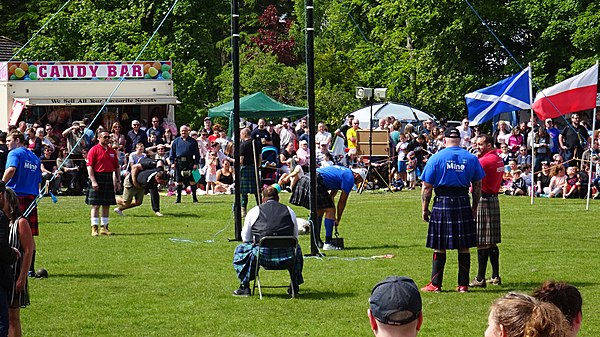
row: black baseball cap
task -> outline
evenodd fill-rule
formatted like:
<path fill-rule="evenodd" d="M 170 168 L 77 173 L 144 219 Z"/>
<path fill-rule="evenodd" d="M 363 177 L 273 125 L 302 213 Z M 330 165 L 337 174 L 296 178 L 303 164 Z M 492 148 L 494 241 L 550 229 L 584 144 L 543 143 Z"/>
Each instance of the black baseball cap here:
<path fill-rule="evenodd" d="M 371 314 L 379 321 L 385 324 L 394 325 L 403 325 L 411 322 L 418 318 L 422 310 L 422 300 L 418 289 L 415 283 L 410 277 L 404 276 L 391 276 L 373 286 L 371 295 L 369 299 Z"/>
<path fill-rule="evenodd" d="M 445 137 L 448 138 L 461 138 L 460 136 L 460 132 L 458 129 L 454 128 L 447 128 L 445 132 Z"/>

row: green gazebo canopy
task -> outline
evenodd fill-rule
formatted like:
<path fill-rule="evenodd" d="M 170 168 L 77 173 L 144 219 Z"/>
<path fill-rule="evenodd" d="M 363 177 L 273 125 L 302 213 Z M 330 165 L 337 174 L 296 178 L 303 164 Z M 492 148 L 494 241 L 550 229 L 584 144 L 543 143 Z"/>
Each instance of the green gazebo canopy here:
<path fill-rule="evenodd" d="M 290 117 L 304 115 L 307 113 L 307 108 L 297 107 L 281 103 L 261 92 L 258 92 L 253 94 L 240 98 L 240 118 L 277 118 Z M 208 117 L 228 117 L 230 120 L 230 125 L 232 125 L 231 120 L 233 116 L 233 100 L 219 106 L 209 109 Z"/>

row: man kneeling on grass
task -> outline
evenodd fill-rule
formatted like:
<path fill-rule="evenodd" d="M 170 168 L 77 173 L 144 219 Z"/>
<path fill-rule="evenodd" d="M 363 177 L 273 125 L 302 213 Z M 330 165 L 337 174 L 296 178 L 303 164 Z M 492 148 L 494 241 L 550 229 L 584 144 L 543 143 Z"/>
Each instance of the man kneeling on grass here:
<path fill-rule="evenodd" d="M 423 321 L 422 308 L 422 300 L 418 288 L 411 278 L 404 276 L 390 276 L 373 287 L 371 295 L 369 299 L 370 306 L 368 313 L 370 324 L 375 336 L 380 337 L 415 337 L 420 330 Z"/>
<path fill-rule="evenodd" d="M 243 242 L 237 246 L 234 253 L 233 265 L 240 281 L 240 288 L 233 292 L 233 296 L 249 296 L 251 292 L 249 284 L 255 277 L 255 264 L 259 262 L 256 258 L 258 251 L 258 244 L 264 236 L 299 236 L 295 212 L 291 208 L 279 202 L 278 189 L 268 185 L 262 192 L 262 204 L 254 207 L 247 213 L 241 234 Z M 275 267 L 288 264 L 293 258 L 293 248 L 261 248 L 260 255 L 260 266 Z M 303 265 L 302 249 L 298 245 L 296 263 L 292 277 L 293 293 L 298 293 L 299 285 L 303 283 L 302 271 Z M 291 286 L 287 293 L 292 294 Z"/>
<path fill-rule="evenodd" d="M 169 177 L 168 173 L 163 170 L 162 161 L 157 162 L 149 158 L 142 158 L 138 163 L 132 166 L 132 170 L 130 174 L 126 176 L 123 185 L 124 189 L 122 198 L 118 196 L 116 199 L 118 207 L 113 210 L 119 215 L 123 216 L 123 210 L 135 207 L 142 204 L 146 190 L 150 192 L 152 208 L 157 216 L 164 216 L 160 211 L 160 198 L 158 190 L 158 186 L 168 184 Z"/>

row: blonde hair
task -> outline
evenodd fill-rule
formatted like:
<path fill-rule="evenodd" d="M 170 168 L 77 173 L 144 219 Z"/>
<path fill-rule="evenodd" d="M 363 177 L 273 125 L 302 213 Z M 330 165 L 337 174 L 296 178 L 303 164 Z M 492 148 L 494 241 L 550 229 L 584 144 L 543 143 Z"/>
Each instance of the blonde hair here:
<path fill-rule="evenodd" d="M 564 337 L 568 336 L 569 328 L 568 322 L 563 314 L 555 305 L 541 301 L 528 295 L 511 292 L 499 299 L 492 305 L 490 313 L 492 319 L 497 325 L 501 325 L 508 337 Z"/>

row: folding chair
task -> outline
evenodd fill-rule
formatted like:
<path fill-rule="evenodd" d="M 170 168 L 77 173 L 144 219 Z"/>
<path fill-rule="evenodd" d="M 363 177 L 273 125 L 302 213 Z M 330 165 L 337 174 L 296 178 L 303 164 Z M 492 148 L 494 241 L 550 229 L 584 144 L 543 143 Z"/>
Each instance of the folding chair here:
<path fill-rule="evenodd" d="M 260 299 L 262 299 L 261 283 L 259 275 L 261 248 L 293 248 L 293 258 L 287 263 L 283 265 L 275 267 L 263 266 L 262 267 L 267 270 L 285 270 L 289 271 L 290 277 L 291 298 L 295 297 L 295 289 L 293 282 L 293 278 L 297 257 L 297 249 L 298 243 L 297 238 L 290 236 L 266 236 L 261 239 L 258 245 L 258 252 L 256 257 L 255 274 L 252 292 L 253 295 L 258 284 Z M 279 286 L 262 286 L 262 288 L 280 288 L 289 287 L 286 285 Z"/>

